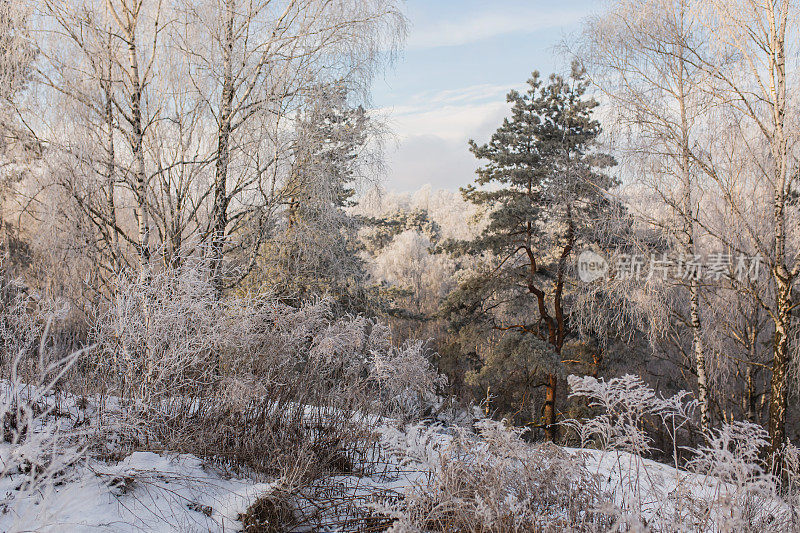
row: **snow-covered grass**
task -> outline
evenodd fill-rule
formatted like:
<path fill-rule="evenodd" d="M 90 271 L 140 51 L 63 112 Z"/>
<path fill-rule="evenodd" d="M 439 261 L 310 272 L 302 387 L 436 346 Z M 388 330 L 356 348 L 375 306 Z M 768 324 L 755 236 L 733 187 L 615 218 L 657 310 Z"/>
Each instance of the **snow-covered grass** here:
<path fill-rule="evenodd" d="M 323 468 L 311 458 L 296 457 L 284 471 L 268 476 L 255 469 L 224 468 L 213 457 L 202 459 L 190 454 L 138 451 L 120 454 L 114 451 L 127 449 L 120 441 L 120 434 L 106 427 L 110 416 L 124 407 L 118 398 L 104 398 L 105 409 L 100 409 L 95 398 L 80 398 L 39 387 L 3 382 L 1 397 L 8 406 L 20 400 L 34 415 L 24 435 L 15 435 L 0 443 L 0 460 L 5 467 L 0 478 L 0 508 L 0 531 L 144 531 L 171 532 L 242 531 L 259 502 L 275 499 L 288 507 L 291 517 L 285 523 L 269 525 L 281 532 L 285 526 L 298 531 L 349 531 L 354 524 L 388 523 L 388 518 L 376 510 L 384 501 L 398 498 L 411 473 L 403 472 L 379 446 L 373 446 L 344 468 L 349 474 Z M 341 412 L 301 405 L 311 424 L 324 416 L 339 421 Z M 391 420 L 370 415 L 357 421 L 377 427 Z M 270 531 L 266 524 L 254 526 L 251 518 L 249 531 Z M 300 449 L 286 451 L 300 453 Z"/>
<path fill-rule="evenodd" d="M 5 512 L 0 515 L 0 531 L 154 531 L 158 532 L 255 531 L 419 531 L 606 531 L 615 529 L 629 531 L 793 531 L 790 501 L 765 483 L 770 477 L 753 471 L 741 478 L 733 475 L 738 459 L 701 449 L 684 470 L 650 460 L 629 451 L 568 448 L 524 442 L 520 431 L 489 420 L 478 422 L 476 430 L 421 424 L 402 426 L 392 420 L 373 418 L 378 446 L 349 474 L 335 472 L 310 478 L 295 470 L 276 476 L 238 474 L 190 454 L 136 451 L 120 459 L 108 455 L 76 454 L 77 448 L 51 449 L 73 460 L 52 462 L 59 467 L 33 490 L 14 490 L 35 478 L 36 469 L 6 469 L 0 481 Z M 62 431 L 62 443 L 74 442 L 77 435 L 68 429 L 91 412 L 94 418 L 83 422 L 80 437 L 96 439 L 97 409 L 74 397 L 43 394 L 43 404 L 61 406 L 47 414 L 25 440 L 30 446 L 44 442 L 34 436 Z M 264 516 L 274 520 L 280 505 L 286 512 L 282 523 L 256 526 L 252 518 L 265 502 L 272 502 Z M 21 443 L 1 442 L 0 457 L 8 465 L 11 455 L 26 456 Z M 712 441 L 706 446 L 712 450 L 731 449 L 730 442 Z"/>
<path fill-rule="evenodd" d="M 0 531 L 24 531 L 32 529 L 185 530 L 261 530 L 264 520 L 287 520 L 279 526 L 317 530 L 325 524 L 384 521 L 370 507 L 384 491 L 393 499 L 394 468 L 385 461 L 375 429 L 389 416 L 410 419 L 427 407 L 441 378 L 433 371 L 420 342 L 395 346 L 387 326 L 359 316 L 334 317 L 329 302 L 322 299 L 291 306 L 265 294 L 240 294 L 220 301 L 202 270 L 188 268 L 182 271 L 155 273 L 147 280 L 121 277 L 109 307 L 92 321 L 90 348 L 65 357 L 49 339 L 43 307 L 24 292 L 17 294 L 14 305 L 0 309 L 0 336 L 6 351 L 19 353 L 13 365 L 0 364 L 8 381 L 3 389 L 2 420 L 9 428 L 0 449 L 3 462 Z M 270 512 L 291 509 L 280 517 Z"/>
<path fill-rule="evenodd" d="M 586 398 L 598 414 L 586 420 L 571 420 L 564 423 L 579 436 L 584 447 L 591 445 L 595 450 L 571 450 L 586 458 L 590 470 L 602 484 L 603 492 L 608 495 L 607 510 L 621 530 L 679 531 L 796 531 L 800 525 L 797 509 L 797 493 L 793 484 L 785 481 L 797 477 L 796 449 L 788 447 L 781 456 L 771 458 L 764 453 L 768 446 L 766 430 L 754 424 L 743 422 L 726 423 L 704 435 L 705 443 L 695 448 L 678 447 L 676 434 L 690 419 L 696 404 L 682 392 L 671 398 L 660 397 L 637 376 L 628 375 L 608 380 L 571 376 L 569 381 L 573 396 Z M 644 458 L 653 452 L 652 442 L 644 429 L 646 421 L 660 423 L 672 439 L 672 465 L 665 465 Z M 782 463 L 784 480 L 769 471 L 766 465 Z"/>
<path fill-rule="evenodd" d="M 434 393 L 440 382 L 418 341 L 395 347 L 387 327 L 358 316 L 334 317 L 325 300 L 290 306 L 267 296 L 242 294 L 227 300 L 216 300 L 206 279 L 192 272 L 156 275 L 146 283 L 123 280 L 107 312 L 98 317 L 91 332 L 95 345 L 65 357 L 48 340 L 48 319 L 28 313 L 32 302 L 22 299 L 0 311 L 0 342 L 18 355 L 11 361 L 1 361 L 0 416 L 4 427 L 0 447 L 0 531 L 375 531 L 412 532 L 607 531 L 796 531 L 800 456 L 794 448 L 786 449 L 784 478 L 774 477 L 761 460 L 766 441 L 763 429 L 751 424 L 727 424 L 707 436 L 705 444 L 694 449 L 679 448 L 677 436 L 693 416 L 694 403 L 684 394 L 664 399 L 633 375 L 610 380 L 570 377 L 573 395 L 586 399 L 595 416 L 565 422 L 566 429 L 581 441 L 581 450 L 527 442 L 523 431 L 496 421 L 474 419 L 474 412 L 446 413 Z M 643 422 L 661 424 L 673 441 L 671 466 L 650 461 L 653 445 Z M 423 414 L 435 411 L 449 426 L 419 420 Z"/>

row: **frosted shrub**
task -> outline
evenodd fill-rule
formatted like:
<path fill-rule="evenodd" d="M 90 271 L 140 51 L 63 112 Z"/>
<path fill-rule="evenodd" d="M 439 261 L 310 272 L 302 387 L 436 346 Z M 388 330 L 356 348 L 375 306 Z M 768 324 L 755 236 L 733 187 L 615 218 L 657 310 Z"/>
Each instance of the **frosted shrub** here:
<path fill-rule="evenodd" d="M 696 403 L 686 398 L 687 393 L 682 391 L 672 398 L 661 397 L 637 376 L 627 375 L 607 380 L 585 377 L 569 376 L 570 396 L 586 398 L 590 406 L 600 411 L 597 415 L 585 420 L 567 420 L 563 424 L 574 430 L 580 438 L 582 447 L 590 446 L 602 450 L 597 470 L 605 479 L 604 489 L 612 495 L 613 504 L 603 509 L 615 518 L 616 524 L 621 530 L 648 531 L 672 531 L 676 527 L 695 527 L 698 523 L 692 518 L 697 511 L 690 506 L 694 503 L 687 498 L 686 475 L 678 470 L 678 449 L 674 441 L 677 430 L 690 422 Z M 661 424 L 673 438 L 674 477 L 667 476 L 657 463 L 643 459 L 653 452 L 651 439 L 644 428 L 647 422 Z M 601 469 L 610 472 L 601 474 Z"/>
<path fill-rule="evenodd" d="M 413 427 L 405 434 L 394 434 L 393 447 L 405 469 L 419 469 L 420 475 L 407 491 L 402 505 L 393 510 L 397 520 L 392 531 L 500 532 L 533 531 L 596 531 L 610 524 L 600 513 L 593 512 L 601 505 L 599 486 L 579 458 L 573 457 L 552 444 L 531 445 L 521 439 L 522 430 L 506 427 L 500 422 L 484 420 L 477 424 L 477 435 L 460 428 L 452 437 L 441 434 L 440 429 Z"/>
<path fill-rule="evenodd" d="M 183 269 L 179 271 L 153 274 L 147 279 L 138 278 L 128 279 L 122 276 L 117 280 L 112 305 L 100 318 L 93 333 L 99 345 L 101 355 L 97 359 L 101 370 L 111 380 L 112 392 L 141 405 L 153 405 L 173 394 L 192 395 L 213 383 L 213 374 L 218 370 L 212 350 L 218 326 L 214 306 L 210 298 L 211 285 L 195 269 Z"/>
<path fill-rule="evenodd" d="M 11 363 L 21 354 L 27 354 L 33 352 L 38 345 L 40 336 L 42 332 L 42 324 L 37 315 L 31 311 L 36 305 L 34 300 L 27 293 L 15 291 L 11 294 L 8 294 L 0 312 L 0 350 L 2 350 L 2 360 L 5 367 L 9 368 Z"/>
<path fill-rule="evenodd" d="M 394 348 L 388 327 L 362 316 L 335 317 L 329 299 L 319 299 L 290 306 L 269 294 L 240 293 L 227 298 L 216 298 L 203 266 L 186 265 L 179 270 L 151 274 L 149 279 L 120 277 L 111 307 L 98 320 L 92 332 L 100 346 L 96 361 L 109 393 L 122 398 L 122 426 L 134 447 L 143 444 L 212 457 L 223 462 L 269 471 L 295 468 L 306 469 L 312 465 L 339 470 L 349 470 L 374 442 L 368 415 L 388 414 L 412 417 L 434 398 L 438 379 L 418 342 Z"/>
<path fill-rule="evenodd" d="M 676 396 L 669 398 L 660 397 L 637 376 L 627 375 L 606 381 L 588 376 L 582 377 L 568 376 L 571 397 L 583 397 L 588 399 L 590 407 L 601 409 L 601 413 L 590 419 L 580 421 L 568 420 L 565 425 L 575 430 L 580 439 L 582 447 L 592 446 L 604 450 L 624 451 L 639 455 L 644 455 L 651 451 L 652 442 L 644 428 L 646 418 L 657 419 L 668 425 L 672 435 L 689 421 L 696 405 L 694 401 L 684 401 L 688 393 L 681 391 Z"/>
<path fill-rule="evenodd" d="M 433 369 L 425 352 L 423 341 L 408 341 L 399 347 L 385 346 L 383 350 L 373 352 L 372 376 L 381 388 L 384 400 L 388 405 L 390 412 L 395 412 L 409 418 L 419 415 L 425 408 L 434 404 L 436 400 L 435 394 L 438 388 L 446 384 L 446 378 L 440 375 Z"/>
<path fill-rule="evenodd" d="M 353 393 L 364 393 L 364 378 L 370 365 L 370 352 L 381 349 L 384 339 L 382 326 L 361 316 L 344 316 L 335 321 L 328 317 L 323 327 L 312 335 L 309 347 L 300 347 L 300 354 L 307 353 L 309 366 L 315 369 L 320 379 L 320 384 L 328 383 L 330 387 L 335 387 L 341 390 L 348 389 Z M 328 305 L 328 301 L 323 301 L 322 305 Z"/>
<path fill-rule="evenodd" d="M 784 490 L 784 496 L 789 512 L 787 519 L 794 531 L 800 530 L 800 449 L 789 442 L 783 450 L 783 460 L 784 472 L 786 476 Z"/>
<path fill-rule="evenodd" d="M 762 468 L 761 455 L 768 445 L 766 431 L 760 426 L 746 422 L 735 422 L 731 424 L 725 424 L 718 430 L 712 430 L 705 444 L 693 449 L 694 455 L 688 465 L 689 470 L 703 476 L 706 483 L 703 506 L 705 513 L 698 517 L 702 523 L 711 524 L 719 531 L 764 531 L 776 528 L 788 528 L 791 518 L 788 514 L 788 508 L 779 499 L 777 480 Z"/>
<path fill-rule="evenodd" d="M 608 380 L 570 376 L 571 396 L 588 398 L 589 405 L 601 411 L 595 417 L 585 420 L 569 420 L 564 423 L 577 433 L 583 447 L 592 446 L 603 451 L 598 460 L 597 473 L 603 471 L 604 489 L 613 497 L 613 505 L 601 508 L 615 519 L 617 529 L 644 531 L 793 531 L 791 505 L 779 496 L 777 480 L 762 468 L 761 458 L 768 441 L 764 429 L 754 424 L 742 422 L 726 423 L 706 436 L 706 443 L 695 448 L 682 450 L 691 455 L 685 466 L 680 464 L 676 432 L 691 422 L 696 405 L 683 391 L 670 398 L 660 397 L 637 376 L 628 375 Z M 662 465 L 643 458 L 653 452 L 652 443 L 645 430 L 646 422 L 660 424 L 672 438 L 673 470 L 667 472 Z"/>
<path fill-rule="evenodd" d="M 116 381 L 116 393 L 150 406 L 160 398 L 183 393 L 190 395 L 213 390 L 224 378 L 230 387 L 237 381 L 261 380 L 265 388 L 287 379 L 314 379 L 309 385 L 317 389 L 334 388 L 359 394 L 372 387 L 382 391 L 376 398 L 398 402 L 405 410 L 431 400 L 441 379 L 431 367 L 422 342 L 414 341 L 394 348 L 387 326 L 360 316 L 347 316 L 334 319 L 329 300 L 310 301 L 294 308 L 264 295 L 242 295 L 226 300 L 215 300 L 211 285 L 198 269 L 187 268 L 153 275 L 147 280 L 120 279 L 112 305 L 96 324 L 94 333 L 105 356 L 97 359 Z"/>
<path fill-rule="evenodd" d="M 4 379 L 8 379 L 13 368 L 15 375 L 24 381 L 36 382 L 41 376 L 41 372 L 51 359 L 56 359 L 59 354 L 54 354 L 48 342 L 43 342 L 44 338 L 52 340 L 49 330 L 55 324 L 61 324 L 69 312 L 69 307 L 65 302 L 37 298 L 27 290 L 23 284 L 0 277 L 0 342 L 0 363 L 2 367 Z"/>
<path fill-rule="evenodd" d="M 17 371 L 25 353 L 20 352 L 11 365 L 9 379 L 3 381 L 0 393 L 0 419 L 2 423 L 2 438 L 0 445 L 0 513 L 12 517 L 3 522 L 13 531 L 25 531 L 38 529 L 47 518 L 49 500 L 53 495 L 56 487 L 67 477 L 74 474 L 69 468 L 85 458 L 81 431 L 75 429 L 74 419 L 60 411 L 61 405 L 53 392 L 56 384 L 73 366 L 84 352 L 80 351 L 41 367 L 34 377 L 29 375 L 23 381 Z M 45 356 L 39 351 L 40 360 Z M 47 327 L 42 335 L 47 334 Z"/>

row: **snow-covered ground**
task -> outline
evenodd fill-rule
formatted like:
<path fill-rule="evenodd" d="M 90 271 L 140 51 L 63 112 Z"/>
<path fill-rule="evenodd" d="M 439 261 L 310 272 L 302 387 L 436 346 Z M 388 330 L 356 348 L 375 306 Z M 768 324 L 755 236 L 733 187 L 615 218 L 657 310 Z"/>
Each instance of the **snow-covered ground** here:
<path fill-rule="evenodd" d="M 0 517 L 0 531 L 11 531 L 94 532 L 101 531 L 128 532 L 184 532 L 237 531 L 241 525 L 236 518 L 260 495 L 270 489 L 270 485 L 227 476 L 190 455 L 164 456 L 149 452 L 136 452 L 114 465 L 91 460 L 65 476 L 65 480 L 45 494 L 30 494 L 10 507 L 9 511 Z M 0 480 L 0 489 L 5 493 L 13 489 L 17 476 L 8 476 Z"/>
<path fill-rule="evenodd" d="M 99 414 L 94 401 L 77 401 L 72 397 L 49 395 L 38 400 L 51 407 L 53 412 L 35 417 L 39 425 L 16 444 L 3 440 L 0 444 L 0 531 L 95 532 L 232 532 L 244 530 L 240 515 L 261 497 L 282 488 L 281 482 L 234 475 L 194 456 L 137 451 L 119 460 L 103 460 L 87 456 L 51 437 L 55 428 L 68 432 L 76 427 L 93 427 Z M 652 523 L 667 516 L 692 530 L 714 531 L 718 513 L 734 509 L 730 502 L 749 497 L 753 487 L 720 481 L 717 477 L 700 475 L 623 452 L 564 448 L 569 455 L 580 460 L 614 510 L 610 514 L 626 521 L 633 517 Z M 342 524 L 340 518 L 353 510 L 363 517 L 409 489 L 436 470 L 437 458 L 455 438 L 453 431 L 440 426 L 398 428 L 396 421 L 372 417 L 369 421 L 386 451 L 384 471 L 374 474 L 328 476 L 321 491 L 309 491 L 293 500 L 295 514 L 314 517 L 315 523 Z M 778 499 L 763 498 L 763 491 L 753 511 L 764 516 L 786 516 L 786 504 Z M 51 464 L 47 482 L 30 484 L 38 465 Z M 322 530 L 306 521 L 297 531 L 349 531 L 338 525 Z M 103 447 L 113 452 L 115 443 L 107 437 Z M 3 404 L 7 407 L 9 391 L 4 387 Z M 338 503 L 331 504 L 330 493 L 337 493 Z M 112 400 L 105 405 L 119 409 Z M 696 503 L 710 510 L 692 508 Z M 115 454 L 98 454 L 110 458 Z"/>
<path fill-rule="evenodd" d="M 117 463 L 108 463 L 92 460 L 71 469 L 49 492 L 29 494 L 20 500 L 16 500 L 0 518 L 0 531 L 96 532 L 226 532 L 241 531 L 242 525 L 238 518 L 259 496 L 269 492 L 274 485 L 229 475 L 191 455 L 161 455 L 150 452 L 135 452 Z M 629 485 L 627 478 L 638 459 L 628 454 L 604 453 L 594 450 L 567 449 L 571 453 L 584 455 L 588 469 L 599 477 L 604 488 L 611 489 L 618 485 Z M 716 490 L 717 484 L 653 461 L 645 461 L 641 473 L 648 476 L 659 476 L 658 480 L 641 480 L 642 486 L 647 487 L 650 483 L 673 490 L 680 488 L 706 493 Z M 362 493 L 390 490 L 402 491 L 407 479 L 360 479 Z M 0 490 L 8 495 L 24 472 L 0 478 Z M 350 478 L 342 477 L 341 483 L 354 482 Z"/>
<path fill-rule="evenodd" d="M 90 436 L 97 448 L 98 399 L 79 400 L 72 396 L 47 392 L 40 396 L 35 387 L 20 386 L 13 388 L 7 383 L 0 383 L 0 421 L 15 414 L 10 407 L 15 394 L 36 405 L 47 406 L 48 413 L 29 414 L 33 430 L 20 439 L 0 439 L 0 533 L 31 531 L 60 532 L 242 532 L 241 515 L 260 497 L 270 493 L 280 484 L 275 481 L 269 483 L 232 473 L 190 454 L 174 454 L 137 451 L 118 461 L 110 459 L 116 453 L 100 453 L 109 459 L 99 460 L 91 453 L 81 453 L 74 444 Z M 326 480 L 331 486 L 346 487 L 349 495 L 367 500 L 370 495 L 402 490 L 406 478 L 381 475 L 374 478 L 351 476 L 333 476 Z M 98 447 L 107 452 L 117 452 L 114 432 L 108 432 Z M 120 408 L 115 398 L 104 398 L 105 418 L 119 414 Z M 381 420 L 368 415 L 360 422 L 377 426 Z M 297 505 L 315 506 L 311 497 Z M 39 481 L 34 480 L 40 467 Z M 295 511 L 309 511 L 298 507 Z"/>

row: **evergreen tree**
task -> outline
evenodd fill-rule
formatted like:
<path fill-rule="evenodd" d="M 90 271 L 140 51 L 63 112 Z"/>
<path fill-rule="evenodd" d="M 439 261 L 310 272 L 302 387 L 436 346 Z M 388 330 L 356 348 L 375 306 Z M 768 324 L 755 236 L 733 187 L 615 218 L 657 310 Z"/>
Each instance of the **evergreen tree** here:
<path fill-rule="evenodd" d="M 389 245 L 395 237 L 408 230 L 414 230 L 429 238 L 432 244 L 438 244 L 441 231 L 438 224 L 431 218 L 427 210 L 417 208 L 413 210 L 400 209 L 386 216 L 380 217 L 364 217 L 363 221 L 370 230 L 363 237 L 364 242 L 367 252 L 374 256 Z"/>
<path fill-rule="evenodd" d="M 552 75 L 546 85 L 535 71 L 525 94 L 511 91 L 507 99 L 513 105 L 511 114 L 483 146 L 470 141 L 470 151 L 485 163 L 477 172 L 475 183 L 461 190 L 465 198 L 480 207 L 486 219 L 486 227 L 479 237 L 471 241 L 449 243 L 448 249 L 454 254 L 469 254 L 483 259 L 481 266 L 450 295 L 444 309 L 455 329 L 481 327 L 491 328 L 499 338 L 473 379 L 520 390 L 495 391 L 521 400 L 509 400 L 506 407 L 521 412 L 529 407 L 531 392 L 543 377 L 546 390 L 542 426 L 551 441 L 556 435 L 556 401 L 559 375 L 564 373 L 561 354 L 568 332 L 568 316 L 565 306 L 568 268 L 577 245 L 584 239 L 596 215 L 609 208 L 611 200 L 606 192 L 616 181 L 603 171 L 615 163 L 611 157 L 598 152 L 595 147 L 602 126 L 592 116 L 598 102 L 585 96 L 588 85 L 583 72 L 574 66 L 570 78 Z"/>
<path fill-rule="evenodd" d="M 297 300 L 327 294 L 348 311 L 362 311 L 366 271 L 356 249 L 359 220 L 347 212 L 353 201 L 354 185 L 361 177 L 365 164 L 365 153 L 371 126 L 364 107 L 350 105 L 345 88 L 334 86 L 318 87 L 308 98 L 308 105 L 296 122 L 293 146 L 293 165 L 281 195 L 285 200 L 282 219 L 263 253 L 268 281 L 285 297 Z"/>

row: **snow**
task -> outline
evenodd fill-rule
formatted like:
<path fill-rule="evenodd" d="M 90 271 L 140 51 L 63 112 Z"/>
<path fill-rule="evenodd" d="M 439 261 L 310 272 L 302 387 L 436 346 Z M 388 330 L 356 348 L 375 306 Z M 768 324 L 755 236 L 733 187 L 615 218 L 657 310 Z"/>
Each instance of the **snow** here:
<path fill-rule="evenodd" d="M 4 531 L 89 532 L 107 531 L 122 532 L 228 532 L 241 530 L 241 524 L 237 519 L 258 497 L 270 491 L 274 485 L 230 476 L 191 455 L 162 455 L 151 452 L 136 452 L 115 464 L 92 460 L 74 469 L 60 486 L 54 487 L 50 494 L 26 496 L 26 501 L 18 501 L 9 512 L 0 517 L 0 530 Z M 631 454 L 566 448 L 567 452 L 583 455 L 589 470 L 599 476 L 605 490 L 619 483 L 627 483 L 624 477 L 636 460 Z M 647 476 L 658 476 L 657 485 L 669 486 L 671 491 L 680 487 L 706 494 L 717 485 L 703 482 L 692 475 L 653 461 L 643 460 Z M 345 484 L 358 483 L 357 494 L 364 495 L 384 490 L 402 491 L 408 479 L 402 477 L 393 479 L 356 479 L 350 476 L 341 476 L 334 481 Z M 13 489 L 16 476 L 8 476 L 0 481 L 0 489 L 5 493 Z"/>
<path fill-rule="evenodd" d="M 277 487 L 279 483 L 234 476 L 192 455 L 137 451 L 118 461 L 85 459 L 73 463 L 69 458 L 74 449 L 58 449 L 64 463 L 57 466 L 56 483 L 45 483 L 34 491 L 19 490 L 31 474 L 25 471 L 24 464 L 42 464 L 47 452 L 41 444 L 51 442 L 28 436 L 20 445 L 0 441 L 0 492 L 6 505 L 0 513 L 0 532 L 38 531 L 53 532 L 224 532 L 241 531 L 242 525 L 238 518 L 259 498 Z M 637 509 L 645 520 L 681 514 L 688 502 L 720 502 L 742 494 L 741 488 L 712 476 L 702 476 L 625 452 L 564 448 L 567 453 L 582 460 L 589 473 L 594 475 L 602 492 L 609 495 L 618 510 Z M 442 426 L 410 426 L 400 430 L 395 420 L 370 416 L 368 422 L 376 430 L 384 449 L 388 451 L 386 473 L 372 477 L 336 476 L 327 479 L 328 486 L 342 486 L 351 501 L 363 506 L 379 503 L 382 495 L 396 496 L 423 479 L 434 467 L 426 464 L 446 447 L 453 437 L 452 431 Z M 73 396 L 48 395 L 44 402 L 57 408 L 34 433 L 47 435 L 54 428 L 67 429 L 82 420 L 92 425 L 99 415 L 95 398 L 82 403 L 82 409 Z M 295 510 L 305 516 L 314 515 L 327 523 L 335 523 L 345 508 L 320 510 L 312 492 L 297 498 Z M 781 513 L 783 503 L 776 501 L 762 501 L 759 512 L 765 514 Z M 113 398 L 105 398 L 106 414 L 120 408 Z M 109 437 L 102 444 L 114 450 L 113 438 Z"/>
<path fill-rule="evenodd" d="M 757 497 L 759 502 L 752 508 L 753 518 L 759 517 L 767 523 L 773 517 L 792 515 L 792 510 L 787 504 L 776 497 L 753 493 L 754 486 L 738 485 L 715 476 L 698 474 L 629 453 L 613 450 L 607 451 L 591 449 L 563 448 L 569 453 L 582 457 L 589 472 L 596 477 L 603 492 L 612 496 L 614 505 L 620 510 L 635 509 L 646 522 L 652 524 L 682 516 L 687 520 L 689 507 L 699 505 L 708 511 L 707 524 L 695 528 L 700 531 L 718 531 L 716 525 L 725 523 L 732 518 L 720 513 L 730 513 L 731 501 Z"/>
<path fill-rule="evenodd" d="M 226 476 L 221 472 L 207 466 L 199 459 L 190 455 L 165 456 L 150 452 L 135 452 L 116 464 L 106 464 L 95 460 L 75 468 L 65 483 L 52 489 L 50 494 L 28 496 L 25 501 L 16 503 L 7 514 L 0 517 L 0 531 L 21 531 L 25 530 L 91 532 L 103 531 L 126 532 L 199 532 L 236 531 L 240 526 L 236 516 L 245 510 L 257 497 L 271 489 L 272 485 Z M 15 482 L 14 475 L 2 479 L 2 490 L 7 493 Z"/>

